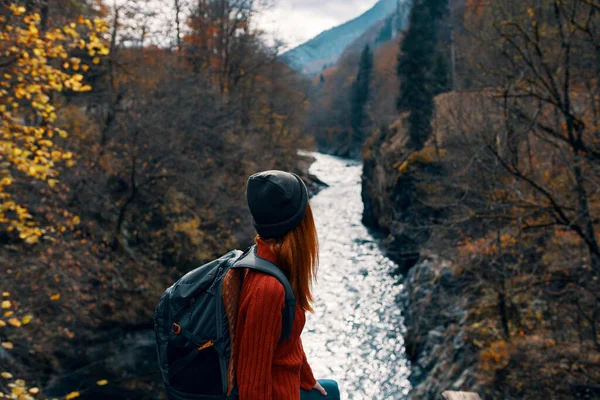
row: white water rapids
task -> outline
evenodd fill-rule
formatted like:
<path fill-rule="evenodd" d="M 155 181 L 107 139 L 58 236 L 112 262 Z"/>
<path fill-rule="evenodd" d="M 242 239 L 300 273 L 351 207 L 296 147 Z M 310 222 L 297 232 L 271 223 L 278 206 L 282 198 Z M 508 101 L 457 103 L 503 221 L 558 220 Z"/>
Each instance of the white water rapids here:
<path fill-rule="evenodd" d="M 410 387 L 408 379 L 409 367 L 404 353 L 403 340 L 403 322 L 397 298 L 402 288 L 389 273 L 394 269 L 394 264 L 382 254 L 375 240 L 361 222 L 363 207 L 361 196 L 361 177 L 362 167 L 359 163 L 317 153 L 309 153 L 318 160 L 311 166 L 310 172 L 331 186 L 314 196 L 311 201 L 316 221 L 320 244 L 320 266 L 317 283 L 314 289 L 316 301 L 314 314 L 307 314 L 307 322 L 303 335 L 303 344 L 316 379 L 336 379 L 340 384 L 343 399 L 364 400 L 404 399 Z"/>

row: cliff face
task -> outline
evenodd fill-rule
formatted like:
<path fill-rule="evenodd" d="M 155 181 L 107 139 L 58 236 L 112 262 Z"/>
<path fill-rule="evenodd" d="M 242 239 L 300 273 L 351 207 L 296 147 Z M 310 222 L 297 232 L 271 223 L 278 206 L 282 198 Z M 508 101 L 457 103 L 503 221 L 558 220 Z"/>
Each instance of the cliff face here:
<path fill-rule="evenodd" d="M 470 189 L 473 184 L 466 173 L 470 161 L 485 144 L 474 145 L 470 142 L 478 140 L 479 131 L 474 131 L 471 137 L 464 134 L 475 127 L 482 127 L 492 136 L 500 125 L 498 107 L 488 92 L 451 92 L 437 96 L 435 100 L 436 113 L 432 123 L 433 133 L 421 150 L 416 151 L 410 147 L 407 127 L 404 114 L 388 127 L 377 130 L 368 138 L 363 147 L 362 158 L 364 163 L 362 196 L 365 206 L 363 221 L 367 226 L 379 230 L 388 235 L 386 243 L 390 257 L 406 272 L 417 262 L 421 250 L 446 253 L 447 258 L 455 255 L 449 248 L 458 246 L 461 235 L 477 237 L 488 231 L 486 227 L 480 225 L 473 219 L 472 211 L 481 201 L 480 194 Z M 462 107 L 470 112 L 457 112 Z M 467 144 L 477 149 L 467 149 Z"/>
<path fill-rule="evenodd" d="M 412 399 L 442 399 L 442 393 L 447 390 L 470 391 L 479 392 L 481 388 L 477 385 L 475 371 L 477 363 L 476 353 L 467 340 L 468 299 L 460 294 L 460 283 L 453 275 L 451 263 L 434 255 L 427 255 L 409 271 L 404 281 L 405 289 L 402 300 L 407 331 L 405 343 L 412 370 L 411 381 L 413 388 L 410 394 Z"/>
<path fill-rule="evenodd" d="M 412 368 L 412 399 L 439 399 L 444 390 L 476 391 L 484 398 L 600 399 L 600 359 L 597 322 L 583 323 L 587 310 L 597 310 L 597 278 L 590 278 L 585 271 L 590 270 L 582 243 L 571 234 L 542 226 L 533 229 L 523 222 L 537 197 L 508 171 L 498 157 L 514 157 L 512 166 L 525 160 L 530 168 L 545 172 L 548 177 L 562 164 L 547 161 L 550 150 L 534 138 L 521 142 L 516 158 L 501 104 L 491 91 L 447 93 L 437 97 L 432 136 L 418 152 L 410 148 L 406 126 L 400 121 L 373 133 L 363 148 L 363 223 L 388 235 L 385 242 L 389 257 L 398 263 L 405 288 L 403 302 L 407 329 L 405 341 Z M 565 188 L 556 186 L 551 192 L 559 197 Z M 516 132 L 526 132 L 525 127 L 513 121 Z M 514 208 L 523 201 L 523 209 Z"/>
<path fill-rule="evenodd" d="M 365 207 L 363 221 L 366 225 L 387 235 L 385 245 L 389 257 L 398 264 L 405 288 L 401 302 L 403 306 L 407 331 L 405 335 L 406 350 L 412 366 L 411 381 L 413 388 L 409 396 L 414 399 L 439 399 L 446 390 L 479 391 L 479 387 L 476 379 L 477 351 L 468 340 L 468 306 L 471 299 L 462 293 L 460 278 L 456 273 L 454 263 L 439 256 L 433 250 L 441 241 L 435 226 L 452 214 L 445 202 L 438 201 L 439 197 L 453 193 L 440 193 L 435 189 L 436 183 L 448 178 L 452 163 L 447 160 L 447 146 L 441 146 L 445 136 L 439 129 L 421 151 L 410 149 L 406 125 L 401 118 L 388 127 L 377 131 L 365 143 L 362 156 L 364 163 L 362 186 L 362 196 Z M 441 95 L 437 103 L 447 103 L 455 94 Z M 433 125 L 442 125 L 441 120 Z"/>
<path fill-rule="evenodd" d="M 442 153 L 432 145 L 414 153 L 408 146 L 408 137 L 402 121 L 398 121 L 389 127 L 375 132 L 368 140 L 364 147 L 363 156 L 364 163 L 362 196 L 365 207 L 363 223 L 388 235 L 386 242 L 388 256 L 398 264 L 401 272 L 406 273 L 419 259 L 419 248 L 430 239 L 430 226 L 433 221 L 443 216 L 444 212 L 443 208 L 432 206 L 423 201 L 428 195 L 419 184 L 431 176 L 441 177 L 444 172 L 441 165 Z"/>

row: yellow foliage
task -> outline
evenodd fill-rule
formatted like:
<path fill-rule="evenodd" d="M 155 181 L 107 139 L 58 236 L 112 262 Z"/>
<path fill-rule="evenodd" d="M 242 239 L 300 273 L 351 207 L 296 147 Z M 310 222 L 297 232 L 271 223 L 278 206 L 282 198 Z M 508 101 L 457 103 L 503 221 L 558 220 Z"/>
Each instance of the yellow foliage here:
<path fill-rule="evenodd" d="M 8 386 L 11 390 L 10 394 L 4 394 L 0 391 L 0 398 L 3 398 L 19 400 L 34 400 L 34 396 L 38 395 L 40 393 L 40 389 L 36 387 L 28 388 L 25 381 L 22 379 L 17 379 L 13 382 L 8 384 Z M 0 376 L 8 380 L 13 378 L 12 374 L 6 372 L 2 372 Z"/>
<path fill-rule="evenodd" d="M 398 169 L 399 173 L 405 173 L 410 166 L 416 164 L 429 164 L 434 162 L 438 160 L 438 150 L 434 147 L 427 147 L 419 151 L 414 152 L 402 163 L 397 163 L 394 167 Z M 446 151 L 440 148 L 439 153 L 439 158 L 444 157 Z"/>
<path fill-rule="evenodd" d="M 504 368 L 508 363 L 510 358 L 509 355 L 509 348 L 507 343 L 503 340 L 497 340 L 499 341 L 492 342 L 488 348 L 484 350 L 480 353 L 480 366 L 482 370 L 489 371 L 493 371 Z"/>
<path fill-rule="evenodd" d="M 175 223 L 173 228 L 174 232 L 180 232 L 186 234 L 194 245 L 198 245 L 202 243 L 204 239 L 204 232 L 198 229 L 201 221 L 197 218 L 193 218 L 191 219 L 182 221 Z"/>
<path fill-rule="evenodd" d="M 500 237 L 501 246 L 504 248 L 512 246 L 516 244 L 517 242 L 516 238 L 514 236 L 506 234 L 505 234 Z"/>
<path fill-rule="evenodd" d="M 0 373 L 0 377 L 9 381 L 7 384 L 1 386 L 10 388 L 10 393 L 4 393 L 0 390 L 0 398 L 24 400 L 34 400 L 36 395 L 40 394 L 40 389 L 36 387 L 29 388 L 23 379 L 14 379 L 13 374 L 5 371 Z M 0 319 L 0 327 L 4 328 L 8 326 L 15 328 L 20 328 L 25 325 L 29 324 L 32 320 L 33 316 L 29 314 L 24 316 L 20 319 L 14 316 L 14 311 L 9 311 L 4 314 L 5 318 L 12 317 L 6 322 Z M 0 342 L 0 347 L 7 350 L 14 350 L 14 345 L 11 341 Z M 8 308 L 6 305 L 7 302 L 10 307 L 15 306 L 6 300 L 2 302 L 3 308 Z M 3 298 L 10 297 L 10 292 L 1 292 Z"/>
<path fill-rule="evenodd" d="M 70 65 L 75 70 L 79 69 L 82 60 L 69 56 L 70 51 L 84 48 L 93 53 L 107 54 L 108 50 L 101 38 L 107 27 L 106 23 L 98 19 L 93 22 L 86 20 L 79 24 L 72 23 L 62 29 L 40 32 L 39 26 L 41 19 L 38 13 L 28 14 L 26 8 L 13 4 L 10 8 L 12 15 L 6 18 L 3 33 L 0 37 L 0 64 L 4 66 L 0 78 L 0 117 L 2 121 L 0 128 L 0 224 L 9 225 L 9 231 L 17 231 L 21 239 L 28 243 L 36 243 L 45 232 L 33 218 L 26 207 L 19 205 L 14 193 L 10 191 L 16 177 L 25 176 L 31 179 L 47 182 L 53 188 L 57 182 L 57 164 L 72 158 L 71 154 L 60 149 L 53 140 L 54 136 L 65 137 L 66 133 L 54 125 L 57 117 L 52 94 L 66 89 L 77 92 L 90 91 L 91 87 L 83 83 L 84 76 L 67 70 Z"/>

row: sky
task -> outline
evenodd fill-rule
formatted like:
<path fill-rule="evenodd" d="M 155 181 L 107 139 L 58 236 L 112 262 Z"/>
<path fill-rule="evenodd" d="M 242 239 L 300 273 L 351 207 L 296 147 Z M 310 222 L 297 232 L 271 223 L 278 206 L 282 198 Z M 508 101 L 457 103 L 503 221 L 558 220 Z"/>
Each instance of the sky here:
<path fill-rule="evenodd" d="M 268 6 L 259 18 L 258 25 L 267 32 L 270 39 L 281 39 L 290 49 L 316 36 L 323 31 L 348 21 L 368 10 L 375 4 L 378 0 L 271 0 L 272 4 Z"/>
<path fill-rule="evenodd" d="M 257 0 L 259 7 L 256 23 L 259 28 L 265 31 L 268 44 L 272 44 L 279 39 L 284 45 L 284 49 L 290 49 L 316 36 L 321 32 L 350 20 L 360 15 L 372 7 L 379 0 Z M 165 45 L 163 35 L 167 29 L 167 34 L 174 37 L 174 13 L 172 0 L 144 0 L 147 8 L 161 16 L 151 28 L 161 33 L 155 37 L 160 39 L 157 45 Z M 114 1 L 118 5 L 127 4 L 127 0 L 105 0 L 108 5 Z M 194 0 L 188 0 L 186 4 L 193 4 Z"/>

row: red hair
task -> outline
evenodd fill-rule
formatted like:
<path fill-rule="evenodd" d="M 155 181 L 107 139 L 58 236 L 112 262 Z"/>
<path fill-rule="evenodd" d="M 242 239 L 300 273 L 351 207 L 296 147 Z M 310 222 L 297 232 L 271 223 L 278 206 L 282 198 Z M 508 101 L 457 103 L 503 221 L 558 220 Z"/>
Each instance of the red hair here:
<path fill-rule="evenodd" d="M 278 265 L 284 272 L 288 278 L 295 294 L 297 303 L 306 311 L 313 311 L 311 304 L 314 300 L 311 291 L 312 283 L 316 278 L 318 266 L 318 257 L 319 247 L 316 227 L 314 221 L 312 210 L 309 203 L 307 207 L 305 216 L 299 225 L 293 230 L 289 232 L 281 238 L 269 240 L 260 239 L 269 243 L 270 247 L 274 254 Z"/>

